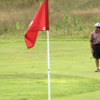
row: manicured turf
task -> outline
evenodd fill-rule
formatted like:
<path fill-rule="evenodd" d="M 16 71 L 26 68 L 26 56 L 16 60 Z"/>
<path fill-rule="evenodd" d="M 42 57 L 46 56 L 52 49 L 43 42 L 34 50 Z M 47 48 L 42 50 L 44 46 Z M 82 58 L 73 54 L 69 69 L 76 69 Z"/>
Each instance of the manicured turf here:
<path fill-rule="evenodd" d="M 0 100 L 48 100 L 48 90 L 47 61 L 47 46 L 46 41 L 43 41 L 37 40 L 35 47 L 29 50 L 26 47 L 24 40 L 0 40 Z M 100 73 L 95 73 L 94 70 L 96 69 L 95 66 L 94 59 L 91 58 L 90 48 L 89 44 L 89 40 L 70 40 L 62 41 L 59 40 L 55 41 L 50 41 L 50 53 L 51 73 L 51 99 L 54 100 L 100 100 L 100 95 L 99 97 L 100 89 Z"/>

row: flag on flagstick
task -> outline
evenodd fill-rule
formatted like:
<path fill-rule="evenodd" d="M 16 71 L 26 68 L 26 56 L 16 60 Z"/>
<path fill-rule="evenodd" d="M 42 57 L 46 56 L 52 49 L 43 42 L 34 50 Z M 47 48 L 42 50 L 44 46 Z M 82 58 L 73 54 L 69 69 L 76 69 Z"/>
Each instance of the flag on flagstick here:
<path fill-rule="evenodd" d="M 44 1 L 37 13 L 33 19 L 25 35 L 25 40 L 26 44 L 29 49 L 33 47 L 35 44 L 36 39 L 38 34 L 38 31 L 42 31 L 49 30 L 49 13 L 48 4 L 48 0 L 44 0 Z M 49 50 L 50 52 L 49 47 L 49 31 L 47 31 L 47 44 L 48 58 L 48 100 L 51 100 L 50 85 L 50 54 Z"/>
<path fill-rule="evenodd" d="M 42 31 L 49 30 L 49 13 L 48 4 L 48 0 L 44 0 L 44 1 L 37 13 L 33 19 L 27 30 L 27 31 L 25 35 L 25 41 L 28 48 L 28 49 L 32 48 L 35 44 L 36 39 L 38 34 L 38 31 Z"/>

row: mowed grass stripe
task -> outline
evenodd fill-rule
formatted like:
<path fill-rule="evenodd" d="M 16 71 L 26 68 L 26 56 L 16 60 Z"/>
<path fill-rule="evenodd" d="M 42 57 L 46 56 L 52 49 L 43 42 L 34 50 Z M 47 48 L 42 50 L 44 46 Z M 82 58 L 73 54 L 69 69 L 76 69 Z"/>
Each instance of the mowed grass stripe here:
<path fill-rule="evenodd" d="M 45 97 L 48 97 L 46 96 L 47 94 L 47 86 L 48 82 L 47 79 L 47 75 L 45 75 L 45 76 L 41 74 L 39 75 L 34 74 L 32 75 L 3 75 L 1 76 L 0 74 L 0 84 L 1 82 L 0 89 L 1 98 L 3 95 L 5 99 L 5 95 L 8 96 L 9 99 L 10 97 L 16 99 L 14 100 L 18 100 L 15 97 L 19 95 L 19 97 L 30 97 L 28 96 L 33 97 L 33 96 L 35 97 L 37 96 L 36 100 L 38 100 L 41 98 L 36 95 L 41 95 L 46 99 Z M 99 90 L 100 90 L 100 83 L 99 85 L 100 81 L 99 80 L 87 78 L 74 76 L 57 75 L 51 75 L 51 89 L 53 98 L 60 97 L 65 97 L 63 96 L 67 97 L 75 95 L 80 94 L 91 92 L 93 92 Z M 19 94 L 20 91 L 20 96 Z"/>

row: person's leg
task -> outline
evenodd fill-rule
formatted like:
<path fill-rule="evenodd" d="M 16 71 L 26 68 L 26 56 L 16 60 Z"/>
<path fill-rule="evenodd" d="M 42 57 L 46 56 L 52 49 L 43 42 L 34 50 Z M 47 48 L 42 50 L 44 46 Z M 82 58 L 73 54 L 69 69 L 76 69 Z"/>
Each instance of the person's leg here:
<path fill-rule="evenodd" d="M 99 68 L 99 59 L 95 59 L 96 63 L 96 67 Z"/>
<path fill-rule="evenodd" d="M 96 58 L 95 60 L 97 69 L 96 72 L 100 71 L 99 70 L 99 59 Z"/>

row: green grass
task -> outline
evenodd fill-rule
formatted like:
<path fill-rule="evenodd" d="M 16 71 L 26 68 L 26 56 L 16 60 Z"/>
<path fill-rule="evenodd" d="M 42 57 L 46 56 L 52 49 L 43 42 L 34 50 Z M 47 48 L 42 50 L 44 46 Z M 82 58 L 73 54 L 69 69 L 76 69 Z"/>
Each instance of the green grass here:
<path fill-rule="evenodd" d="M 48 86 L 47 65 L 47 46 L 46 40 L 37 40 L 35 47 L 29 50 L 26 47 L 26 43 L 22 40 L 0 40 L 0 100 L 47 100 L 48 98 Z M 94 59 L 90 59 L 91 56 L 89 44 L 89 40 L 80 40 L 70 39 L 68 40 L 54 40 L 56 41 L 51 40 L 50 43 L 50 54 L 51 74 L 51 94 L 52 100 L 85 100 L 100 100 L 100 95 L 99 97 L 100 89 L 100 73 L 94 73 L 95 67 Z"/>

